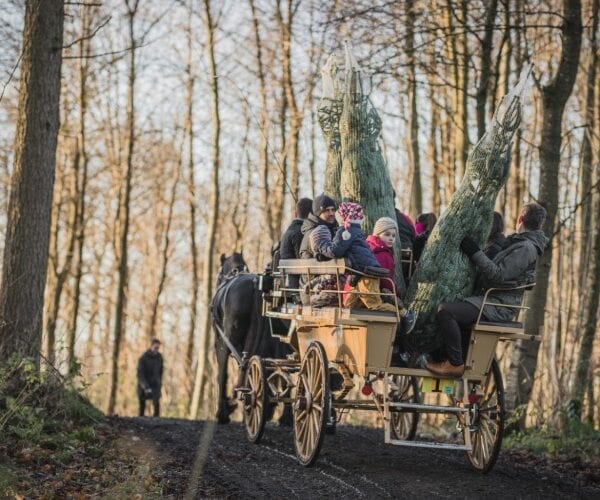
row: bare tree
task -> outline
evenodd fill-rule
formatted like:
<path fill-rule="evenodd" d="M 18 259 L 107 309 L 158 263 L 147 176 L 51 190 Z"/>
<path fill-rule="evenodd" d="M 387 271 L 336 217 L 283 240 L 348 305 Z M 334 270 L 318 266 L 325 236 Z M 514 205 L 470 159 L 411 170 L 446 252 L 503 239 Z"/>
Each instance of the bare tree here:
<path fill-rule="evenodd" d="M 552 235 L 556 227 L 556 217 L 558 205 L 558 182 L 561 151 L 562 117 L 566 102 L 572 91 L 577 73 L 579 61 L 582 34 L 581 5 L 580 0 L 563 0 L 563 22 L 561 28 L 563 44 L 559 66 L 550 83 L 541 87 L 543 120 L 540 147 L 539 199 L 546 209 L 548 216 L 544 229 L 547 234 Z M 512 408 L 529 402 L 537 360 L 539 343 L 518 341 L 515 350 L 511 364 L 512 378 L 507 380 L 507 405 Z M 543 331 L 548 285 L 553 254 L 552 244 L 540 259 L 537 266 L 537 285 L 528 297 L 527 304 L 530 308 L 526 317 L 526 333 L 536 335 Z"/>
<path fill-rule="evenodd" d="M 130 221 L 130 208 L 133 168 L 133 158 L 136 138 L 135 129 L 135 94 L 136 72 L 136 52 L 135 21 L 139 5 L 139 0 L 124 0 L 127 10 L 128 32 L 130 45 L 129 56 L 127 110 L 127 122 L 126 126 L 127 140 L 127 146 L 124 170 L 122 174 L 119 195 L 118 222 L 118 253 L 117 260 L 118 274 L 117 295 L 115 308 L 113 347 L 112 352 L 110 389 L 107 413 L 112 415 L 115 410 L 119 380 L 119 362 L 123 337 L 126 330 L 128 278 L 128 241 Z"/>
<path fill-rule="evenodd" d="M 211 326 L 210 303 L 212 294 L 213 282 L 214 252 L 219 211 L 219 178 L 220 156 L 220 139 L 221 127 L 220 123 L 218 74 L 215 51 L 215 32 L 216 28 L 212 13 L 210 0 L 204 0 L 204 6 L 206 37 L 206 46 L 209 70 L 210 103 L 211 117 L 211 133 L 212 137 L 211 148 L 212 179 L 211 183 L 210 214 L 208 222 L 204 256 L 202 305 L 205 315 L 201 344 L 199 349 L 197 369 L 190 411 L 190 418 L 196 418 L 205 387 L 206 375 L 205 371 L 208 364 L 211 342 Z"/>
<path fill-rule="evenodd" d="M 30 0 L 26 3 L 23 37 L 23 49 L 16 138 L 15 143 L 15 164 L 12 177 L 0 292 L 0 360 L 6 360 L 14 353 L 39 360 L 39 351 L 41 339 L 44 292 L 48 261 L 48 249 L 57 139 L 59 123 L 60 77 L 61 73 L 64 8 L 62 0 Z"/>

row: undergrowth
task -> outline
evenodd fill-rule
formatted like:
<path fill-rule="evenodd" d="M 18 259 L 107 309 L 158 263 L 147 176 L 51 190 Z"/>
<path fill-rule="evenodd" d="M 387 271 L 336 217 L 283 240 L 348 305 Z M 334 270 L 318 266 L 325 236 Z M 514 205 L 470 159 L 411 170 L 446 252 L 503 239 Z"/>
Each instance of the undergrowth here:
<path fill-rule="evenodd" d="M 591 425 L 575 421 L 569 421 L 561 431 L 544 426 L 539 428 L 512 433 L 505 437 L 503 443 L 503 448 L 524 449 L 537 454 L 544 453 L 551 455 L 576 455 L 583 460 L 592 461 L 600 460 L 600 431 L 594 429 Z"/>
<path fill-rule="evenodd" d="M 14 358 L 0 368 L 0 497 L 57 498 L 104 495 L 113 498 L 157 496 L 162 486 L 144 471 L 145 465 L 124 451 L 114 452 L 113 443 L 120 438 L 99 409 L 94 407 L 82 393 L 85 385 L 76 385 L 75 381 L 80 373 L 76 364 L 66 378 L 49 365 L 42 370 L 31 360 Z"/>

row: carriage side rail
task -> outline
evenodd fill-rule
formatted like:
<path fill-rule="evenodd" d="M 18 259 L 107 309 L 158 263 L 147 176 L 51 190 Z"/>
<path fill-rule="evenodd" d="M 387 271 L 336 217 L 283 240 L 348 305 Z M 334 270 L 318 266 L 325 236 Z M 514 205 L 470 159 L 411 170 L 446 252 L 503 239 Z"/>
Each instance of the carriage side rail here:
<path fill-rule="evenodd" d="M 524 325 L 518 326 L 512 326 L 508 321 L 506 325 L 502 325 L 495 323 L 492 325 L 482 319 L 485 306 L 501 307 L 516 310 L 519 315 L 521 311 L 531 309 L 523 305 L 524 301 L 525 295 L 522 296 L 519 304 L 506 304 L 497 302 L 493 302 L 489 296 L 494 292 L 502 292 L 520 290 L 528 291 L 532 289 L 536 283 L 531 283 L 512 287 L 494 287 L 487 289 L 484 295 L 482 303 L 479 309 L 477 320 L 473 327 L 474 330 L 492 330 L 502 334 L 509 334 L 510 336 L 501 337 L 500 340 L 519 339 L 532 340 L 540 340 L 540 335 L 530 335 L 523 333 Z"/>
<path fill-rule="evenodd" d="M 343 258 L 339 258 L 325 261 L 320 261 L 316 259 L 280 259 L 278 269 L 284 282 L 287 275 L 306 275 L 308 283 L 315 277 L 323 275 L 335 275 L 339 285 L 341 275 L 350 274 L 373 279 L 383 279 L 379 276 L 374 276 L 357 270 L 350 267 Z M 390 285 L 392 289 L 390 293 L 384 292 L 360 292 L 360 295 L 370 295 L 392 297 L 396 310 L 397 321 L 400 321 L 397 291 L 393 280 L 390 280 Z M 350 293 L 342 289 L 337 289 L 333 290 L 321 290 L 321 293 L 337 295 L 338 301 L 338 306 L 340 309 L 344 307 L 342 298 L 344 294 Z M 293 288 L 283 287 L 279 289 L 283 294 L 284 301 L 287 301 L 287 292 L 296 293 L 304 292 L 302 288 Z M 309 292 L 309 306 L 312 306 L 310 294 Z"/>

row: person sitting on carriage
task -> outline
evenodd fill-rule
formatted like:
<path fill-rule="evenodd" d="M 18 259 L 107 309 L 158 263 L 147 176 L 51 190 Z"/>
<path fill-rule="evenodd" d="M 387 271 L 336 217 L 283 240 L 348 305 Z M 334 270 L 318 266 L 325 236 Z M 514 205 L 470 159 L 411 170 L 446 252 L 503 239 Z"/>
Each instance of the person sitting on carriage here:
<path fill-rule="evenodd" d="M 506 238 L 504 234 L 504 219 L 501 213 L 495 211 L 493 214 L 492 226 L 489 233 L 484 251 L 485 255 L 492 260 L 497 253 L 501 251 L 506 241 Z"/>
<path fill-rule="evenodd" d="M 279 264 L 280 259 L 300 259 L 300 250 L 303 238 L 302 228 L 303 224 L 311 212 L 313 200 L 306 198 L 302 198 L 296 203 L 295 212 L 295 217 L 289 226 L 283 234 L 281 239 L 275 252 L 274 252 L 272 269 L 276 270 Z M 287 286 L 292 289 L 298 289 L 300 286 L 300 279 L 298 275 L 289 275 Z M 291 296 L 291 301 L 296 302 L 300 297 L 294 292 Z"/>
<path fill-rule="evenodd" d="M 314 199 L 311 212 L 302 225 L 303 238 L 300 247 L 300 258 L 305 259 L 316 258 L 320 260 L 333 259 L 343 257 L 352 242 L 340 239 L 334 243 L 333 237 L 338 227 L 335 216 L 336 202 L 329 196 L 323 193 Z M 308 282 L 306 277 L 302 277 L 300 281 L 305 293 L 301 294 L 303 303 L 315 307 L 333 306 L 338 304 L 337 291 L 343 287 L 343 283 L 338 283 L 337 277 L 333 275 L 320 275 Z"/>
<path fill-rule="evenodd" d="M 393 255 L 390 250 L 395 240 L 397 227 L 392 219 L 386 218 L 377 228 L 382 232 L 393 230 L 393 236 L 388 236 L 387 241 L 391 242 L 391 246 L 386 246 L 388 255 L 391 255 L 391 265 L 388 257 L 386 265 L 382 265 L 380 260 L 376 257 L 361 228 L 364 218 L 363 208 L 360 204 L 351 202 L 342 202 L 339 207 L 336 216 L 342 227 L 338 229 L 334 241 L 343 240 L 350 241 L 351 245 L 344 256 L 349 262 L 349 266 L 359 272 L 380 277 L 353 276 L 347 280 L 345 289 L 348 293 L 345 298 L 345 306 L 350 308 L 363 306 L 370 310 L 396 312 L 396 305 L 383 301 L 381 293 L 384 288 L 397 289 L 393 284 L 394 268 Z M 401 329 L 405 334 L 410 332 L 414 327 L 416 319 L 414 312 L 408 310 L 398 301 L 399 307 L 398 311 L 402 320 Z M 376 236 L 379 241 L 383 242 Z"/>
<path fill-rule="evenodd" d="M 459 302 L 438 304 L 436 319 L 442 335 L 446 360 L 441 362 L 428 361 L 425 366 L 431 372 L 441 376 L 461 377 L 465 369 L 463 347 L 467 345 L 470 327 L 476 323 L 486 290 L 490 288 L 506 288 L 535 283 L 535 268 L 537 260 L 542 254 L 549 241 L 542 229 L 546 216 L 546 210 L 538 203 L 529 203 L 524 205 L 518 218 L 517 232 L 507 237 L 502 249 L 490 260 L 471 237 L 465 236 L 460 245 L 461 249 L 475 265 L 478 271 L 475 287 L 477 294 Z M 486 305 L 481 317 L 490 322 L 506 322 L 514 319 L 516 311 L 512 308 Z M 515 305 L 520 304 L 524 289 L 493 292 L 489 297 L 496 303 Z"/>

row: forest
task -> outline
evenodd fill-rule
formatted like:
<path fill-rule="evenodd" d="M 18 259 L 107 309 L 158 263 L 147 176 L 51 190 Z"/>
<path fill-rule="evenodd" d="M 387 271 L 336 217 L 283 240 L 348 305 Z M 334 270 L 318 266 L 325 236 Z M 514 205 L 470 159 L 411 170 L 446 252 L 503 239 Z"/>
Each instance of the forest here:
<path fill-rule="evenodd" d="M 551 241 L 537 265 L 537 285 L 527 296 L 526 331 L 543 339 L 502 344 L 496 354 L 504 374 L 507 406 L 518 430 L 539 429 L 564 437 L 581 429 L 600 431 L 600 117 L 600 53 L 599 0 L 416 0 L 412 1 L 314 0 L 94 0 L 76 1 L 1 0 L 0 41 L 0 243 L 3 253 L 0 294 L 0 390 L 4 381 L 2 367 L 26 358 L 74 386 L 105 415 L 136 416 L 137 361 L 155 338 L 160 339 L 164 365 L 160 413 L 166 417 L 211 420 L 216 412 L 217 370 L 210 310 L 221 254 L 242 253 L 250 271 L 260 274 L 271 259 L 271 250 L 292 220 L 297 199 L 314 198 L 327 189 L 328 138 L 322 122 L 325 64 L 332 53 L 342 60 L 348 46 L 361 69 L 366 92 L 382 121 L 378 143 L 395 193 L 395 206 L 415 219 L 420 213 L 444 214 L 466 171 L 469 154 L 484 134 L 503 98 L 532 67 L 522 98 L 521 124 L 513 139 L 509 174 L 494 206 L 504 217 L 507 235 L 515 231 L 521 205 L 531 201 L 541 204 L 548 214 L 543 230 Z"/>

